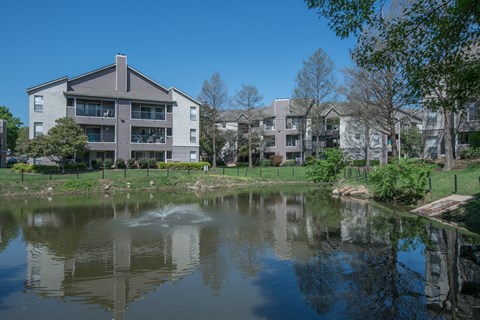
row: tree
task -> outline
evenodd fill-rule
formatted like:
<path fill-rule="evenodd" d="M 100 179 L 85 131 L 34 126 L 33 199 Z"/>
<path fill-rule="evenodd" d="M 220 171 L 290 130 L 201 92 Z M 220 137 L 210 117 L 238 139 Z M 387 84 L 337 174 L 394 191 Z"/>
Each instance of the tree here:
<path fill-rule="evenodd" d="M 45 157 L 54 162 L 64 171 L 64 168 L 67 158 L 73 156 L 78 153 L 83 153 L 87 147 L 88 140 L 83 130 L 72 118 L 64 117 L 56 120 L 56 125 L 49 130 L 47 134 L 36 137 L 30 141 L 26 149 L 28 156 L 33 158 L 40 157 Z"/>
<path fill-rule="evenodd" d="M 359 67 L 345 69 L 345 94 L 349 102 L 353 108 L 353 113 L 363 122 L 369 127 L 377 131 L 390 137 L 392 141 L 392 156 L 394 159 L 397 155 L 396 128 L 400 111 L 409 105 L 410 109 L 414 104 L 414 99 L 410 95 L 407 82 L 403 77 L 398 67 L 393 60 L 391 63 L 387 64 L 382 68 L 372 69 L 361 68 Z"/>
<path fill-rule="evenodd" d="M 215 71 L 211 76 L 210 80 L 204 80 L 199 98 L 202 103 L 207 105 L 211 122 L 210 124 L 211 128 L 211 134 L 212 140 L 211 144 L 212 148 L 212 168 L 215 169 L 217 160 L 217 150 L 216 141 L 217 131 L 216 122 L 219 111 L 223 109 L 228 101 L 228 95 L 225 83 L 223 81 L 219 73 Z"/>
<path fill-rule="evenodd" d="M 25 155 L 26 153 L 26 148 L 29 142 L 29 128 L 27 127 L 21 127 L 19 131 L 15 146 L 15 153 L 18 155 Z"/>
<path fill-rule="evenodd" d="M 23 122 L 18 118 L 13 116 L 8 107 L 4 106 L 0 106 L 0 119 L 6 120 L 7 122 L 7 148 L 13 151 L 15 148 L 16 140 L 17 140 L 20 129 L 23 124 Z"/>
<path fill-rule="evenodd" d="M 408 130 L 402 131 L 401 136 L 401 149 L 404 155 L 410 158 L 413 157 L 421 157 L 423 149 L 423 144 L 422 133 L 420 129 L 415 126 L 411 126 Z"/>
<path fill-rule="evenodd" d="M 399 1 L 368 0 L 364 1 L 322 0 L 305 0 L 310 9 L 317 9 L 317 13 L 328 18 L 330 27 L 342 38 L 352 35 L 359 37 L 353 54 L 357 62 L 362 66 L 372 68 L 383 64 L 386 58 L 391 58 L 402 64 L 401 71 L 409 83 L 411 92 L 424 100 L 424 106 L 429 109 L 438 110 L 444 114 L 445 160 L 444 170 L 450 170 L 454 165 L 452 138 L 453 125 L 452 114 L 463 109 L 467 103 L 478 95 L 480 84 L 480 64 L 478 60 L 478 52 L 480 29 L 480 0 L 425 0 Z M 397 11 L 394 19 L 386 19 L 384 13 L 388 4 Z M 366 29 L 375 30 L 377 35 L 373 38 L 361 32 Z"/>
<path fill-rule="evenodd" d="M 305 146 L 305 142 L 306 120 L 313 114 L 319 114 L 322 110 L 322 103 L 329 98 L 331 99 L 335 91 L 336 85 L 335 77 L 333 73 L 334 69 L 334 64 L 328 55 L 319 47 L 307 60 L 303 60 L 303 68 L 299 71 L 295 80 L 296 84 L 293 93 L 292 97 L 298 101 L 296 102 L 305 108 L 305 119 L 302 125 L 302 162 Z M 317 136 L 317 145 L 318 143 L 318 135 Z"/>
<path fill-rule="evenodd" d="M 256 87 L 252 85 L 246 85 L 242 84 L 241 90 L 236 92 L 234 99 L 234 103 L 245 111 L 245 121 L 247 125 L 247 137 L 248 141 L 247 146 L 248 150 L 249 168 L 253 168 L 252 157 L 253 141 L 260 139 L 255 139 L 254 134 L 252 127 L 255 117 L 253 110 L 258 107 L 263 98 Z"/>

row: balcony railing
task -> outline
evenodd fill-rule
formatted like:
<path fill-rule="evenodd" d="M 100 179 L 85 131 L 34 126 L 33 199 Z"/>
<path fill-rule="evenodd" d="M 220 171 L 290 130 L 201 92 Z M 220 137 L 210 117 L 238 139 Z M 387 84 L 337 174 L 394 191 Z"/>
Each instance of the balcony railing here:
<path fill-rule="evenodd" d="M 295 147 L 300 145 L 300 140 L 295 140 L 293 141 L 287 141 L 286 144 L 287 147 Z"/>
<path fill-rule="evenodd" d="M 76 109 L 76 116 L 80 116 L 99 117 L 114 118 L 115 116 L 115 111 L 114 109 L 110 109 L 99 107 L 89 107 L 84 110 L 82 109 Z"/>
<path fill-rule="evenodd" d="M 143 111 L 132 110 L 131 115 L 132 119 L 141 119 L 160 120 L 165 120 L 165 112 Z"/>
<path fill-rule="evenodd" d="M 152 135 L 132 135 L 131 138 L 131 142 L 134 143 L 165 143 L 166 140 L 164 136 Z"/>
<path fill-rule="evenodd" d="M 115 142 L 115 138 L 114 134 L 95 134 L 89 133 L 91 134 L 87 134 L 88 142 Z"/>

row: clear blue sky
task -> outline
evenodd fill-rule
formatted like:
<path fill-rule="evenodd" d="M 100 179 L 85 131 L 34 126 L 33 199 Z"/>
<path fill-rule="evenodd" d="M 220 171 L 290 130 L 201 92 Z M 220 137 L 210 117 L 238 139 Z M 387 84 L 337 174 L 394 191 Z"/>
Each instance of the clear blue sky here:
<path fill-rule="evenodd" d="M 351 65 L 349 50 L 354 44 L 353 39 L 343 40 L 336 37 L 322 20 L 300 0 L 185 0 L 181 1 L 153 0 L 120 1 L 100 0 L 69 1 L 65 0 L 5 0 L 0 2 L 1 27 L 0 32 L 0 104 L 9 107 L 12 113 L 28 125 L 28 109 L 27 88 L 64 76 L 73 77 L 113 63 L 116 52 L 127 54 L 128 64 L 166 87 L 174 86 L 194 97 L 198 97 L 203 81 L 209 78 L 214 71 L 220 72 L 232 96 L 242 83 L 256 85 L 264 97 L 263 104 L 270 104 L 274 98 L 291 96 L 296 75 L 302 66 L 302 62 L 318 48 L 323 48 L 334 61 L 340 79 L 340 70 Z"/>

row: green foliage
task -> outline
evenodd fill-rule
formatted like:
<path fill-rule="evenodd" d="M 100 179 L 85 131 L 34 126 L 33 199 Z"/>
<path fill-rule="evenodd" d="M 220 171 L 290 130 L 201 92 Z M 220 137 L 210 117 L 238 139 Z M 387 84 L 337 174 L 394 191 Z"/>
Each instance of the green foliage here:
<path fill-rule="evenodd" d="M 82 162 L 78 162 L 80 163 L 68 163 L 65 165 L 65 169 L 68 170 L 86 170 L 87 168 L 87 164 Z"/>
<path fill-rule="evenodd" d="M 56 173 L 60 172 L 60 168 L 58 166 L 46 165 L 31 165 L 23 163 L 18 163 L 14 165 L 12 169 L 16 172 L 18 173 L 22 171 L 26 173 L 41 173 L 43 174 Z"/>
<path fill-rule="evenodd" d="M 46 157 L 53 162 L 57 163 L 62 169 L 64 166 L 67 158 L 75 154 L 82 154 L 87 146 L 87 137 L 81 127 L 75 123 L 74 119 L 67 117 L 56 119 L 56 125 L 49 130 L 47 135 L 44 135 L 37 137 L 30 141 L 26 149 L 27 155 L 34 158 L 39 157 Z"/>
<path fill-rule="evenodd" d="M 314 160 L 307 166 L 305 175 L 307 180 L 315 182 L 324 182 L 331 183 L 336 181 L 338 174 L 340 170 L 344 165 L 344 156 L 340 149 L 329 149 L 324 150 L 325 159 L 319 160 Z"/>
<path fill-rule="evenodd" d="M 428 177 L 431 171 L 430 167 L 418 161 L 402 160 L 400 162 L 392 163 L 379 167 L 371 173 L 369 181 L 374 198 L 383 201 L 392 201 L 410 204 L 415 203 L 426 195 L 428 183 Z"/>
<path fill-rule="evenodd" d="M 136 162 L 137 161 L 133 158 L 129 158 L 127 161 L 127 168 L 129 169 L 133 169 L 137 167 Z"/>
<path fill-rule="evenodd" d="M 16 150 L 16 142 L 19 135 L 20 129 L 23 124 L 18 117 L 14 117 L 7 106 L 0 106 L 0 119 L 7 120 L 7 148 L 11 150 Z"/>
<path fill-rule="evenodd" d="M 95 159 L 91 161 L 92 168 L 95 169 L 101 168 L 103 166 L 102 159 L 98 158 L 99 159 Z"/>
<path fill-rule="evenodd" d="M 155 159 L 148 159 L 148 167 L 151 168 L 157 168 L 157 160 Z"/>
<path fill-rule="evenodd" d="M 471 132 L 469 135 L 469 146 L 475 148 L 480 148 L 480 132 L 478 131 L 474 131 L 476 132 Z"/>
<path fill-rule="evenodd" d="M 65 191 L 87 191 L 94 190 L 97 186 L 97 182 L 98 181 L 94 180 L 72 179 L 74 180 L 69 180 L 65 181 L 61 189 Z"/>
<path fill-rule="evenodd" d="M 126 163 L 124 159 L 118 158 L 115 163 L 115 167 L 118 169 L 124 169 L 126 167 Z"/>
<path fill-rule="evenodd" d="M 423 148 L 423 141 L 422 134 L 421 130 L 416 127 L 417 126 L 413 126 L 408 129 L 401 132 L 401 145 L 402 153 L 406 155 L 410 158 L 414 157 L 418 157 L 422 156 Z"/>
<path fill-rule="evenodd" d="M 15 145 L 15 151 L 16 155 L 25 155 L 26 153 L 26 148 L 28 144 L 29 140 L 29 128 L 27 127 L 21 127 L 19 130 Z"/>
<path fill-rule="evenodd" d="M 261 162 L 261 166 L 271 166 L 271 160 L 269 159 L 263 159 Z"/>
<path fill-rule="evenodd" d="M 283 156 L 277 154 L 270 156 L 271 167 L 272 166 L 273 166 L 277 167 L 281 165 L 283 161 Z"/>
<path fill-rule="evenodd" d="M 103 163 L 104 168 L 109 169 L 111 169 L 113 165 L 113 159 L 109 158 L 106 158 Z"/>
<path fill-rule="evenodd" d="M 149 167 L 149 163 L 148 159 L 144 158 L 142 158 L 137 161 L 137 163 L 138 167 L 142 169 L 147 169 Z"/>
<path fill-rule="evenodd" d="M 296 166 L 296 164 L 295 160 L 286 160 L 283 164 L 284 167 L 287 167 Z"/>
<path fill-rule="evenodd" d="M 460 153 L 460 157 L 463 159 L 479 159 L 480 157 L 480 148 L 478 147 L 470 147 L 470 148 L 463 150 Z"/>
<path fill-rule="evenodd" d="M 362 159 L 358 160 L 352 160 L 352 166 L 359 167 L 365 167 L 366 165 L 366 160 Z M 370 160 L 370 166 L 379 166 L 380 164 L 380 160 Z"/>
<path fill-rule="evenodd" d="M 189 170 L 187 169 L 194 170 L 203 170 L 205 165 L 206 166 L 211 167 L 210 163 L 206 162 L 166 162 L 168 163 L 162 162 L 158 162 L 158 168 L 161 169 L 181 170 Z"/>

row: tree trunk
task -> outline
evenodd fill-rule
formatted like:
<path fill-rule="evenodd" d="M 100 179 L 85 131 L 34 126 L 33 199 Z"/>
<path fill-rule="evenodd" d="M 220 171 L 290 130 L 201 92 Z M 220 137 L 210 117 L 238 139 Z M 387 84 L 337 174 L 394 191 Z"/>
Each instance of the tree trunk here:
<path fill-rule="evenodd" d="M 394 124 L 390 126 L 390 134 L 392 142 L 392 160 L 396 158 L 397 156 L 397 146 L 395 124 Z"/>
<path fill-rule="evenodd" d="M 452 169 L 455 165 L 453 153 L 452 138 L 452 112 L 450 111 L 446 111 L 445 109 L 444 114 L 444 133 L 445 155 L 445 164 L 443 170 L 448 171 Z"/>
<path fill-rule="evenodd" d="M 213 123 L 213 129 L 212 146 L 213 155 L 212 164 L 212 169 L 216 169 L 216 124 L 214 120 Z"/>
<path fill-rule="evenodd" d="M 367 170 L 371 169 L 370 168 L 370 138 L 369 131 L 370 129 L 368 125 L 366 125 L 365 136 L 365 159 L 366 163 L 365 165 Z"/>
<path fill-rule="evenodd" d="M 252 144 L 251 129 L 251 125 L 249 122 L 248 127 L 248 136 L 249 134 L 248 140 L 248 144 L 249 162 L 249 168 L 251 168 L 253 167 L 252 154 Z"/>

